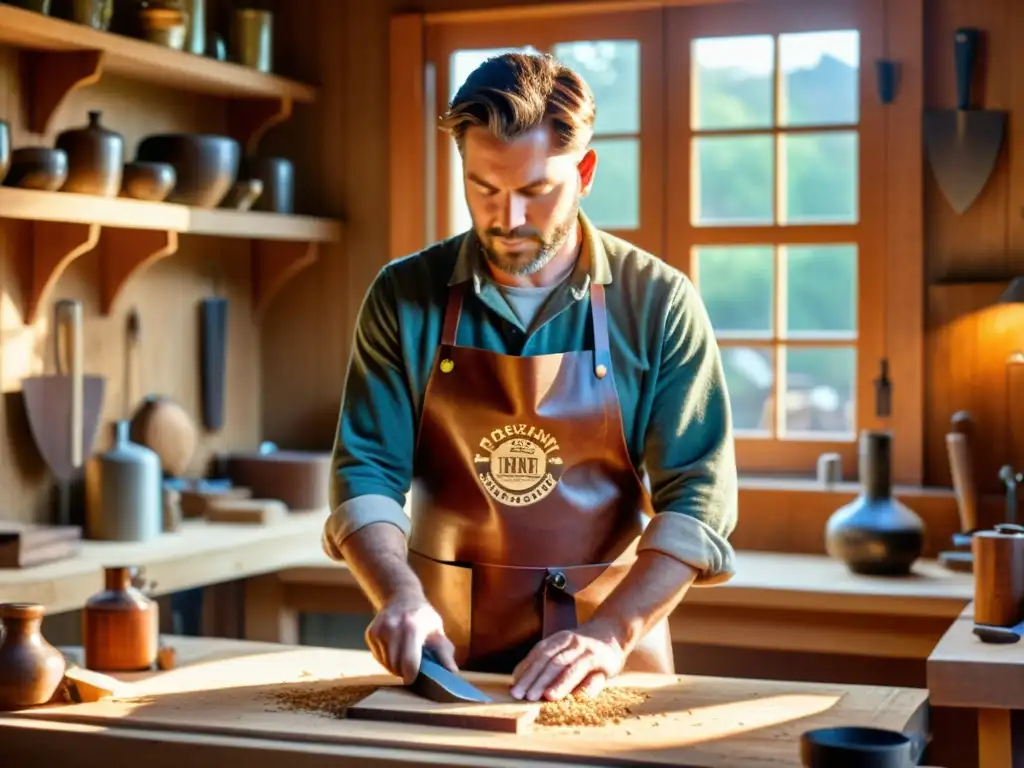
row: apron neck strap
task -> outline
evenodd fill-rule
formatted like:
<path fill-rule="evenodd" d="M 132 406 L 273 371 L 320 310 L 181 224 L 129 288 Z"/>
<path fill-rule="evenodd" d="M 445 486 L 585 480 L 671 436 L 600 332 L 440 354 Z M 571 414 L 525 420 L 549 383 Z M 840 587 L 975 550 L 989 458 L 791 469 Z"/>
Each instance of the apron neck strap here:
<path fill-rule="evenodd" d="M 610 366 L 609 340 L 605 292 L 603 285 L 590 283 L 590 298 L 594 341 L 595 365 Z M 445 347 L 456 347 L 456 339 L 467 282 L 462 282 L 449 287 L 448 298 L 441 340 Z"/>

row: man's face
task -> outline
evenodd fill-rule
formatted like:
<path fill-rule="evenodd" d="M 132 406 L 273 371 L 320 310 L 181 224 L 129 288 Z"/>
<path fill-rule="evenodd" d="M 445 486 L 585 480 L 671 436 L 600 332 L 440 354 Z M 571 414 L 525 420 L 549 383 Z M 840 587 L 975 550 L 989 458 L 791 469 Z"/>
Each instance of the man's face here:
<path fill-rule="evenodd" d="M 466 199 L 476 232 L 492 265 L 507 274 L 521 276 L 534 274 L 547 264 L 565 243 L 577 219 L 580 199 L 590 188 L 597 156 L 593 151 L 559 154 L 553 145 L 553 133 L 547 126 L 541 126 L 511 142 L 504 142 L 492 135 L 486 128 L 473 126 L 464 134 L 463 159 Z"/>

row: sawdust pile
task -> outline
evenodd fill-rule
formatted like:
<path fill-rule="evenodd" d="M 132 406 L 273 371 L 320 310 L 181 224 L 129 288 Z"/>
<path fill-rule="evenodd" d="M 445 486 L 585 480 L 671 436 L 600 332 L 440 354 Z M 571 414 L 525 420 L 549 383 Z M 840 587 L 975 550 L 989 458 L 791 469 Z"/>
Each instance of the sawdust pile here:
<path fill-rule="evenodd" d="M 313 713 L 332 718 L 343 718 L 349 708 L 377 690 L 378 686 L 331 684 L 318 686 L 307 683 L 301 683 L 294 685 L 286 685 L 267 693 L 268 697 L 276 703 L 279 710 Z"/>
<path fill-rule="evenodd" d="M 599 726 L 611 723 L 617 724 L 632 714 L 637 707 L 649 698 L 649 694 L 638 689 L 609 687 L 592 699 L 577 692 L 559 701 L 542 703 L 535 724 L 545 726 Z"/>

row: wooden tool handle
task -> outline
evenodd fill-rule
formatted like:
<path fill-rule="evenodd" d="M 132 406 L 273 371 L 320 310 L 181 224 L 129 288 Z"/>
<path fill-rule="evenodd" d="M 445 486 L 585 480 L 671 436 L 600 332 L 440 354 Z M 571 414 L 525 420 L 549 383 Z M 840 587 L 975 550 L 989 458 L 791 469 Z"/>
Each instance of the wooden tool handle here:
<path fill-rule="evenodd" d="M 1024 616 L 1024 533 L 1016 532 L 1004 533 L 1001 529 L 1013 528 L 1000 525 L 996 530 L 979 531 L 972 538 L 972 551 L 974 558 L 974 623 L 1005 627 L 1015 626 Z"/>
<path fill-rule="evenodd" d="M 978 526 L 978 492 L 974 477 L 969 442 L 966 434 L 953 432 L 946 435 L 946 445 L 953 485 L 957 500 L 962 532 L 975 530 Z"/>
<path fill-rule="evenodd" d="M 55 307 L 58 323 L 57 334 L 58 340 L 66 330 L 66 352 L 70 358 L 69 363 L 69 371 L 71 391 L 70 426 L 69 434 L 70 444 L 70 461 L 72 469 L 78 469 L 83 465 L 84 442 L 84 352 L 82 303 L 78 301 L 70 300 L 60 300 Z M 58 370 L 63 369 L 63 358 L 58 341 Z"/>

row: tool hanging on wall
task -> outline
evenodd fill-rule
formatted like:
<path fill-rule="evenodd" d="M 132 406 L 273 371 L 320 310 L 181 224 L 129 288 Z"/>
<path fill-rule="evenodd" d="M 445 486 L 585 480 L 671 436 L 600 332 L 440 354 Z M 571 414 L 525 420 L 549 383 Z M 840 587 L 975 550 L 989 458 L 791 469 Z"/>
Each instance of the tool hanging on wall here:
<path fill-rule="evenodd" d="M 223 426 L 224 414 L 228 299 L 220 295 L 221 269 L 219 262 L 214 262 L 213 267 L 213 296 L 202 299 L 200 306 L 201 344 L 201 367 L 202 419 L 204 427 L 209 431 L 219 431 Z"/>
<path fill-rule="evenodd" d="M 955 109 L 935 110 L 926 111 L 924 119 L 924 139 L 928 159 L 939 187 L 955 212 L 961 215 L 972 205 L 984 188 L 993 171 L 1004 141 L 1007 111 L 972 109 L 970 96 L 980 32 L 972 28 L 960 28 L 955 31 L 954 44 L 957 101 Z"/>
<path fill-rule="evenodd" d="M 898 74 L 896 61 L 885 59 L 875 61 L 876 75 L 876 84 L 879 101 L 884 105 L 889 105 L 894 101 Z M 875 397 L 875 413 L 877 418 L 887 418 L 891 416 L 892 398 L 892 386 L 889 376 L 888 357 L 883 357 L 880 362 L 880 374 L 874 381 Z M 883 302 L 885 335 L 886 341 L 889 336 L 887 302 Z M 888 265 L 886 265 L 883 294 L 887 292 L 888 283 L 887 279 Z M 886 159 L 885 163 L 888 168 L 888 142 L 885 142 Z M 887 215 L 887 202 L 883 201 L 883 216 Z M 881 194 L 885 195 L 886 186 L 883 185 Z M 888 263 L 888 249 L 884 260 Z"/>
<path fill-rule="evenodd" d="M 878 377 L 874 379 L 875 397 L 875 412 L 877 417 L 884 418 L 891 416 L 892 385 L 888 375 L 888 360 L 883 358 L 880 363 L 880 372 Z"/>

